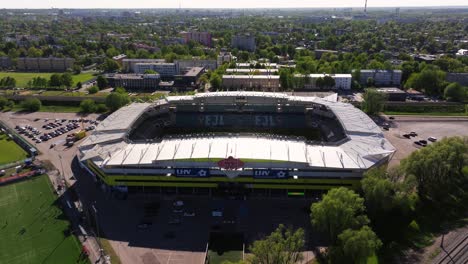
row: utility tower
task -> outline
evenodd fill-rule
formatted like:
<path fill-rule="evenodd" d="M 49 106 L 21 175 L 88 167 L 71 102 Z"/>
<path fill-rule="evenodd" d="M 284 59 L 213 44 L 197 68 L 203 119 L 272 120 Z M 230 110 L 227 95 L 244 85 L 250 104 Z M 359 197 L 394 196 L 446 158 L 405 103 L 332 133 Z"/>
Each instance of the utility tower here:
<path fill-rule="evenodd" d="M 365 0 L 365 5 L 364 12 L 367 16 L 367 0 Z"/>

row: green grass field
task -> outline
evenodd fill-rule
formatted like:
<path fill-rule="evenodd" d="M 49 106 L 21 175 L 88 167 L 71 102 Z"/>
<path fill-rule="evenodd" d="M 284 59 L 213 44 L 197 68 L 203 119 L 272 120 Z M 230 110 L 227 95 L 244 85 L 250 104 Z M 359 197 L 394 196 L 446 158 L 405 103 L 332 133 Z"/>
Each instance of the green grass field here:
<path fill-rule="evenodd" d="M 52 188 L 47 175 L 44 175 L 25 181 L 0 187 L 0 232 L 0 263 L 18 264 L 29 263 L 88 263 L 88 259 L 78 261 L 81 250 L 81 246 L 76 238 L 68 232 L 69 223 L 62 212 L 58 207 L 56 197 L 52 192 Z"/>
<path fill-rule="evenodd" d="M 78 106 L 72 106 L 54 105 L 42 105 L 39 111 L 37 112 L 52 112 L 71 113 L 77 113 L 81 111 L 81 108 Z M 11 109 L 6 109 L 4 110 L 11 111 L 22 111 L 24 110 L 21 105 L 16 105 Z"/>
<path fill-rule="evenodd" d="M 9 140 L 9 137 L 5 134 L 0 134 L 0 165 L 5 164 L 11 163 L 17 161 L 27 158 L 27 153 L 19 146 L 12 140 Z"/>
<path fill-rule="evenodd" d="M 27 86 L 28 81 L 29 81 L 36 77 L 42 77 L 47 79 L 51 78 L 49 77 L 54 73 L 41 73 L 19 72 L 0 72 L 0 79 L 1 79 L 8 76 L 13 77 L 16 81 L 16 86 L 22 88 L 26 88 Z M 75 86 L 78 82 L 84 82 L 93 78 L 94 77 L 92 73 L 81 73 L 77 75 L 72 75 Z"/>

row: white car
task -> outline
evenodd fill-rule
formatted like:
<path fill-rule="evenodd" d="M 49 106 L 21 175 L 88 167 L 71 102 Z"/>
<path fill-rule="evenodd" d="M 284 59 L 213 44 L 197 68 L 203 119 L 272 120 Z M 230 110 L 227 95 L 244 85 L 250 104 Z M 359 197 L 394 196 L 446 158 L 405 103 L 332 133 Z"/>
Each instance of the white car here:
<path fill-rule="evenodd" d="M 222 217 L 223 215 L 223 214 L 222 210 L 218 209 L 216 209 L 212 211 L 212 216 L 215 217 Z"/>
<path fill-rule="evenodd" d="M 179 206 L 177 207 L 184 206 L 184 202 L 180 200 L 176 201 L 173 203 L 173 206 Z"/>
<path fill-rule="evenodd" d="M 428 141 L 434 142 L 437 141 L 437 138 L 431 136 L 431 137 L 428 138 Z"/>

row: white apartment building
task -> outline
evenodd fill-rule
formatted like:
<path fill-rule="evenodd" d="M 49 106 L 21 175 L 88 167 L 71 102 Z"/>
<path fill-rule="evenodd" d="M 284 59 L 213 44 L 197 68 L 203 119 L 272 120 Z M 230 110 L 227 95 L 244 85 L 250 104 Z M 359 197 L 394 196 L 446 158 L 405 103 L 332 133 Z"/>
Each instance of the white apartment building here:
<path fill-rule="evenodd" d="M 335 86 L 328 88 L 330 89 L 334 89 L 351 90 L 352 76 L 351 74 L 310 74 L 307 76 L 299 74 L 296 74 L 295 77 L 298 78 L 304 78 L 304 86 L 302 87 L 296 87 L 299 89 L 319 89 L 321 88 L 316 85 L 316 82 L 318 78 L 323 78 L 326 76 L 332 77 L 335 81 Z"/>

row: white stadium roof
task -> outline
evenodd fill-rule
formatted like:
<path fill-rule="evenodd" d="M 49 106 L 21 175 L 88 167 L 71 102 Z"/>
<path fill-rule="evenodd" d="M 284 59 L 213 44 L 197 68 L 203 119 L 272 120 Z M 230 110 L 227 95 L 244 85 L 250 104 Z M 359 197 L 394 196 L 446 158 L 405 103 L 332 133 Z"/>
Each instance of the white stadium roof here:
<path fill-rule="evenodd" d="M 333 112 L 343 127 L 348 138 L 336 144 L 308 142 L 290 137 L 275 137 L 238 135 L 234 134 L 221 136 L 194 135 L 190 137 L 166 137 L 157 142 L 144 142 L 138 143 L 130 142 L 126 136 L 135 122 L 152 104 L 144 103 L 132 104 L 122 108 L 112 114 L 98 126 L 95 132 L 80 144 L 81 160 L 91 159 L 100 166 L 129 166 L 133 167 L 172 166 L 176 163 L 180 166 L 208 166 L 217 160 L 227 158 L 231 156 L 243 160 L 252 168 L 268 166 L 286 168 L 319 168 L 366 169 L 371 167 L 390 155 L 395 151 L 394 147 L 385 139 L 379 127 L 364 113 L 350 104 L 335 102 L 315 97 L 300 97 L 277 93 L 251 92 L 218 92 L 214 93 L 203 93 L 192 96 L 175 96 L 157 101 L 152 105 L 184 101 L 194 101 L 201 98 L 210 98 L 240 96 L 276 99 L 282 99 L 291 103 L 298 102 L 308 102 L 324 105 Z"/>

